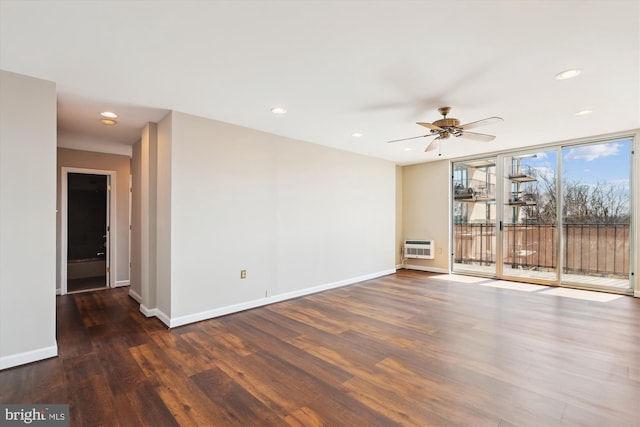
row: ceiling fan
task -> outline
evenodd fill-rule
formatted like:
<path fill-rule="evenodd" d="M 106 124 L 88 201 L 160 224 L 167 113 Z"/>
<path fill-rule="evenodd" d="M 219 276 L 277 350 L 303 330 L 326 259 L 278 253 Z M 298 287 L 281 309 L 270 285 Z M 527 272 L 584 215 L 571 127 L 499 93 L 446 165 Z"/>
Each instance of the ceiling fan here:
<path fill-rule="evenodd" d="M 459 120 L 455 118 L 446 118 L 452 107 L 442 107 L 438 109 L 439 113 L 443 115 L 443 118 L 432 123 L 421 122 L 417 122 L 417 124 L 427 128 L 431 131 L 425 135 L 388 141 L 390 143 L 419 138 L 437 136 L 426 148 L 424 152 L 432 151 L 439 148 L 439 141 L 445 139 L 452 137 L 461 137 L 466 139 L 484 142 L 489 142 L 495 139 L 495 136 L 466 131 L 470 129 L 503 121 L 501 117 L 490 117 L 477 121 L 461 125 Z"/>

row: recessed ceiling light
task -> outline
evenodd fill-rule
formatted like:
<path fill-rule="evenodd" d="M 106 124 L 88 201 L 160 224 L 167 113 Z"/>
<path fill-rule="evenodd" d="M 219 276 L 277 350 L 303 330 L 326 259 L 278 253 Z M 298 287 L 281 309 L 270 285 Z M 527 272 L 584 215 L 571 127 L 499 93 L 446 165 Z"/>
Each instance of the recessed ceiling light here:
<path fill-rule="evenodd" d="M 118 117 L 119 116 L 115 113 L 110 111 L 103 111 L 105 112 L 101 112 L 100 115 L 106 118 L 114 119 Z"/>
<path fill-rule="evenodd" d="M 272 113 L 274 114 L 283 115 L 281 114 L 286 114 L 287 110 L 285 108 L 281 107 L 273 107 L 271 110 Z"/>
<path fill-rule="evenodd" d="M 582 110 L 575 113 L 576 116 L 579 116 L 591 114 L 594 111 L 586 109 L 584 110 Z"/>
<path fill-rule="evenodd" d="M 363 134 L 359 132 L 355 132 L 350 136 L 357 138 L 362 137 L 363 135 Z"/>
<path fill-rule="evenodd" d="M 101 121 L 104 125 L 109 125 L 109 126 L 118 124 L 116 123 L 118 122 L 112 119 L 102 118 Z"/>
<path fill-rule="evenodd" d="M 409 147 L 405 147 L 404 150 L 405 151 L 410 151 L 413 149 Z"/>
<path fill-rule="evenodd" d="M 559 73 L 555 76 L 555 79 L 559 80 L 563 80 L 573 78 L 581 74 L 581 69 L 570 69 L 563 71 Z"/>

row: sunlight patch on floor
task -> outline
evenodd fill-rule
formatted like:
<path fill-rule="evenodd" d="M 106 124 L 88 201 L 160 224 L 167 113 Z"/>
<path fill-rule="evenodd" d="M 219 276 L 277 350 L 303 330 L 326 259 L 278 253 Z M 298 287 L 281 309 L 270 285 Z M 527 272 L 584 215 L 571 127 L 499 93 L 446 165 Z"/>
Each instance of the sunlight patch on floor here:
<path fill-rule="evenodd" d="M 462 283 L 470 283 L 474 284 L 484 282 L 491 279 L 481 277 L 467 276 L 452 274 L 441 274 L 443 275 L 433 276 L 430 278 L 433 279 L 448 281 L 452 281 Z"/>
<path fill-rule="evenodd" d="M 608 302 L 616 300 L 623 297 L 623 295 L 559 287 L 552 287 L 543 285 L 520 282 L 515 282 L 503 280 L 497 280 L 484 277 L 470 276 L 455 274 L 442 274 L 429 277 L 432 279 L 465 284 L 478 285 L 488 287 L 544 294 L 598 302 Z"/>
<path fill-rule="evenodd" d="M 485 283 L 478 283 L 479 285 L 505 289 L 509 289 L 522 291 L 529 292 L 534 292 L 541 291 L 548 288 L 547 286 L 525 283 L 505 281 L 499 280 L 489 282 Z"/>
<path fill-rule="evenodd" d="M 565 288 L 554 288 L 539 292 L 542 294 L 553 295 L 572 298 L 592 301 L 603 302 L 609 302 L 623 297 L 622 295 L 597 292 L 573 289 Z"/>

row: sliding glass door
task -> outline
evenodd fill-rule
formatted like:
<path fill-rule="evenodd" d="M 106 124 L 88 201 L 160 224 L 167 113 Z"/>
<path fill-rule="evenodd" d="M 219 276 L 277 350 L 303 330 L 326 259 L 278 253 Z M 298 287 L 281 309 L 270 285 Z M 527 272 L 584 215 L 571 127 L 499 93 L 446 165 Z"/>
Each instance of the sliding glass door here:
<path fill-rule="evenodd" d="M 496 157 L 457 162 L 453 164 L 453 259 L 454 271 L 492 276 L 496 275 Z"/>
<path fill-rule="evenodd" d="M 557 171 L 557 150 L 547 150 L 533 153 L 514 154 L 503 157 L 502 227 L 502 275 L 506 278 L 537 279 L 554 282 L 558 280 L 557 231 L 556 187 Z"/>
<path fill-rule="evenodd" d="M 562 148 L 562 244 L 560 253 L 562 260 L 561 279 L 563 283 L 605 289 L 629 289 L 631 194 L 630 190 L 632 143 L 631 139 L 627 139 L 574 147 Z"/>
<path fill-rule="evenodd" d="M 452 167 L 452 223 L 453 271 L 514 280 L 521 280 L 544 284 L 574 286 L 627 292 L 630 288 L 631 232 L 631 200 L 633 139 L 627 138 L 595 143 L 552 147 L 537 151 L 517 152 L 486 158 L 453 162 Z"/>

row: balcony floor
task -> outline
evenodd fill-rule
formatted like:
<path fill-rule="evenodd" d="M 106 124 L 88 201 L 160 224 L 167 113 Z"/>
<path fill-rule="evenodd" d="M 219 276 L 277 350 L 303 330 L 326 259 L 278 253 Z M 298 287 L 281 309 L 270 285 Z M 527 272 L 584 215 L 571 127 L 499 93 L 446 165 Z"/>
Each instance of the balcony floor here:
<path fill-rule="evenodd" d="M 571 286 L 594 288 L 605 290 L 612 290 L 620 292 L 626 292 L 630 290 L 630 281 L 627 279 L 620 279 L 592 276 L 572 274 L 562 274 L 562 283 Z M 522 269 L 516 269 L 505 267 L 503 271 L 504 278 L 533 279 L 548 282 L 555 285 L 556 279 L 556 272 L 545 272 Z M 463 273 L 478 274 L 484 276 L 495 276 L 495 266 L 484 266 L 468 264 L 455 263 L 453 267 L 455 273 Z"/>

